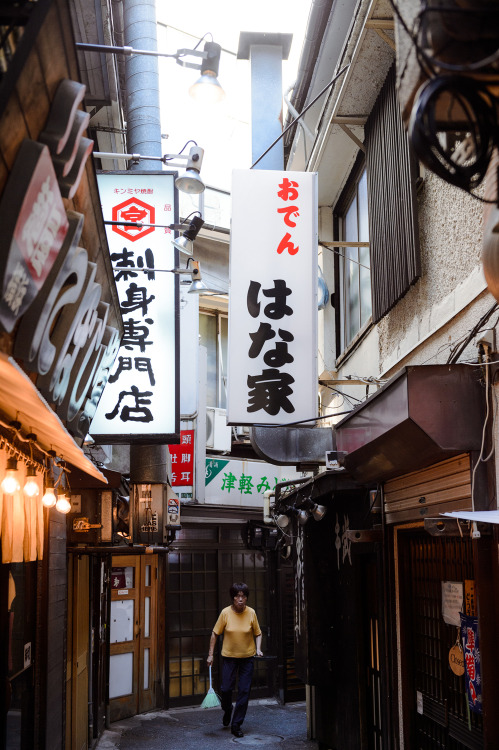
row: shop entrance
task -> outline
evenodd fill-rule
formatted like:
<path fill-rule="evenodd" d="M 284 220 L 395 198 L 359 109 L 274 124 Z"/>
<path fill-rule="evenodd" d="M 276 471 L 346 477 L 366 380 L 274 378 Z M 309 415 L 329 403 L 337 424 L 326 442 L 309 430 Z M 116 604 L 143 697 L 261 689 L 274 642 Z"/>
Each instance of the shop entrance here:
<path fill-rule="evenodd" d="M 238 551 L 228 548 L 213 549 L 217 544 L 218 529 L 214 528 L 202 530 L 206 537 L 211 534 L 214 539 L 210 549 L 199 549 L 195 551 L 170 551 L 168 557 L 167 586 L 167 636 L 169 659 L 169 706 L 199 705 L 209 686 L 206 660 L 211 632 L 221 609 L 230 603 L 228 591 L 233 581 L 245 581 L 251 590 L 248 604 L 256 610 L 263 635 L 262 647 L 265 655 L 275 654 L 270 625 L 270 602 L 271 588 L 268 562 L 264 553 L 253 551 Z M 266 697 L 277 693 L 275 659 L 256 659 L 251 698 Z M 219 661 L 216 657 L 212 670 L 215 690 L 219 689 Z M 241 538 L 240 529 L 222 529 L 224 535 L 234 534 L 234 541 Z"/>
<path fill-rule="evenodd" d="M 112 556 L 111 585 L 110 660 L 109 681 L 110 719 L 114 721 L 151 710 L 155 705 L 155 686 L 157 679 L 157 602 L 158 560 L 157 555 L 130 556 Z"/>
<path fill-rule="evenodd" d="M 462 583 L 464 591 L 472 585 L 474 575 L 471 540 L 467 537 L 432 537 L 421 528 L 405 530 L 400 526 L 397 532 L 399 591 L 401 619 L 401 653 L 400 675 L 404 696 L 403 721 L 407 746 L 425 750 L 479 750 L 483 747 L 482 734 L 482 715 L 468 711 L 464 676 L 455 676 L 449 665 L 449 653 L 457 641 L 458 627 L 445 622 L 442 612 L 442 582 Z"/>

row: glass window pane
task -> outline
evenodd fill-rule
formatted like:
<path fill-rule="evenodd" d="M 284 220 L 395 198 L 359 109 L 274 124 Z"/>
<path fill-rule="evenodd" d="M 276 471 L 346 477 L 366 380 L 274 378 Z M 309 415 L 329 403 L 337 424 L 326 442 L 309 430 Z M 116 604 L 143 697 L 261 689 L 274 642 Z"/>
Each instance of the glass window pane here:
<path fill-rule="evenodd" d="M 226 408 L 227 372 L 227 358 L 228 336 L 228 317 L 219 317 L 220 325 L 220 361 L 219 363 L 220 367 L 221 385 L 220 402 L 219 404 L 220 408 Z"/>
<path fill-rule="evenodd" d="M 368 207 L 367 186 L 367 174 L 365 170 L 359 182 L 358 191 L 358 210 L 359 224 L 358 237 L 359 241 L 365 242 L 369 241 Z"/>
<path fill-rule="evenodd" d="M 110 643 L 124 642 L 133 640 L 134 600 L 111 601 L 111 616 Z"/>
<path fill-rule="evenodd" d="M 146 565 L 145 568 L 145 586 L 147 587 L 151 586 L 151 565 Z"/>
<path fill-rule="evenodd" d="M 145 647 L 143 654 L 144 654 L 144 666 L 143 685 L 143 689 L 146 690 L 149 688 L 149 655 L 150 649 Z"/>
<path fill-rule="evenodd" d="M 358 248 L 345 248 L 345 254 L 348 259 L 346 263 L 346 294 L 347 300 L 348 342 L 351 341 L 360 328 L 360 310 L 359 285 Z"/>
<path fill-rule="evenodd" d="M 110 655 L 109 684 L 109 699 L 131 694 L 133 691 L 133 653 L 126 653 L 122 654 Z"/>
<path fill-rule="evenodd" d="M 357 214 L 357 200 L 355 197 L 347 212 L 345 219 L 345 240 L 349 242 L 359 241 L 358 233 Z"/>
<path fill-rule="evenodd" d="M 216 317 L 212 315 L 200 314 L 199 319 L 199 326 L 200 344 L 207 349 L 207 398 L 206 402 L 208 406 L 217 407 L 217 346 Z"/>
<path fill-rule="evenodd" d="M 131 565 L 126 567 L 112 567 L 111 586 L 114 589 L 134 589 L 134 580 L 135 568 Z"/>
<path fill-rule="evenodd" d="M 145 597 L 144 600 L 144 637 L 147 638 L 150 636 L 150 611 L 151 597 Z"/>

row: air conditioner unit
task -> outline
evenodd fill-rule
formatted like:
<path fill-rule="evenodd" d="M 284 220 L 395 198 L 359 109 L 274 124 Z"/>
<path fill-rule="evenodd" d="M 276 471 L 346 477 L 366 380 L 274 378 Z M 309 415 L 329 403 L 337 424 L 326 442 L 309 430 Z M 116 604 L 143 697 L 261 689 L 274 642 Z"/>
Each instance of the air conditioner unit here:
<path fill-rule="evenodd" d="M 206 414 L 206 447 L 212 450 L 224 452 L 231 450 L 231 427 L 227 426 L 226 421 L 226 410 L 221 408 L 207 407 Z"/>

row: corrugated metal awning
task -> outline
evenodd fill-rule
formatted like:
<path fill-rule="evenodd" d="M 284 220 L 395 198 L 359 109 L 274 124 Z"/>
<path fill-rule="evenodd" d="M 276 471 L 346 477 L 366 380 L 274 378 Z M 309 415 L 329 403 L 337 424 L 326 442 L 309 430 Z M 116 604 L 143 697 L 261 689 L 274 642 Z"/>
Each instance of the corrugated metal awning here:
<path fill-rule="evenodd" d="M 26 430 L 36 434 L 38 444 L 46 451 L 54 450 L 58 456 L 68 463 L 80 469 L 87 474 L 107 484 L 106 478 L 84 453 L 71 436 L 57 415 L 50 407 L 29 378 L 13 359 L 0 352 L 0 410 L 6 421 L 18 420 Z"/>

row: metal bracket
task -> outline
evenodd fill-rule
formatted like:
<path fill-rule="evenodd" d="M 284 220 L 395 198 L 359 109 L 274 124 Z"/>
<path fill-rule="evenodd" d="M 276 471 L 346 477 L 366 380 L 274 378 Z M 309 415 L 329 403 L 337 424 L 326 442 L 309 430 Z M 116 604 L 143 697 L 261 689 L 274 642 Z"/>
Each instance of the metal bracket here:
<path fill-rule="evenodd" d="M 372 529 L 354 530 L 350 529 L 346 531 L 346 536 L 349 541 L 356 543 L 379 543 L 383 541 L 383 533 L 382 529 Z"/>
<path fill-rule="evenodd" d="M 78 518 L 73 518 L 73 531 L 78 532 L 85 532 L 92 529 L 101 529 L 103 524 L 90 524 L 88 518 L 84 517 Z"/>
<path fill-rule="evenodd" d="M 485 523 L 478 523 L 463 519 L 454 518 L 432 517 L 424 519 L 424 530 L 433 536 L 450 537 L 461 537 L 471 535 L 473 539 L 482 536 L 492 536 L 492 525 Z"/>

